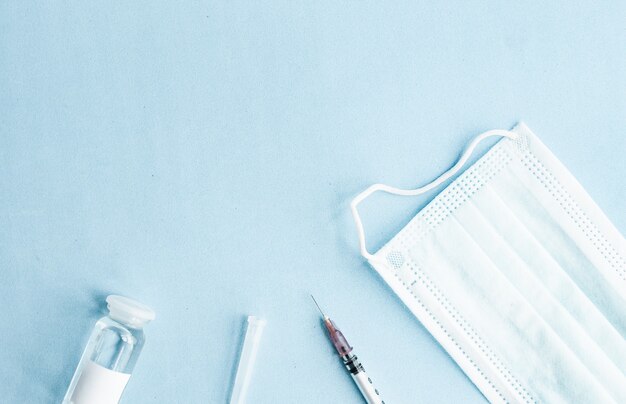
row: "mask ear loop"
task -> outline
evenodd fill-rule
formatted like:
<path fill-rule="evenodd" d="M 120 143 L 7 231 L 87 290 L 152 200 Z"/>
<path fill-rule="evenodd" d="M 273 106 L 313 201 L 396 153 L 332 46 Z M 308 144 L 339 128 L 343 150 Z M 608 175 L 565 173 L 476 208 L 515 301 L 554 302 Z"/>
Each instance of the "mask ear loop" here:
<path fill-rule="evenodd" d="M 375 192 L 382 191 L 391 194 L 402 196 L 416 196 L 427 192 L 443 183 L 459 171 L 471 156 L 473 152 L 480 142 L 490 137 L 506 137 L 515 140 L 518 135 L 511 131 L 495 129 L 485 132 L 475 137 L 466 148 L 459 159 L 453 166 L 431 182 L 419 188 L 409 190 L 397 188 L 383 184 L 376 184 L 372 185 L 358 195 L 352 200 L 350 205 L 352 214 L 357 230 L 361 255 L 369 261 L 375 260 L 375 256 L 367 251 L 364 229 L 357 207 L 362 202 Z"/>

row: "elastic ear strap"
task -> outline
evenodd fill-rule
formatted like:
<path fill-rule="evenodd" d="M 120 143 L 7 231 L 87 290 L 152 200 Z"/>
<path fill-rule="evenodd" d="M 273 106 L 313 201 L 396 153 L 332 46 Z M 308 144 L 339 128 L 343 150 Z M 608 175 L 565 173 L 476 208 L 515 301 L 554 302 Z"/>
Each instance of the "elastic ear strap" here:
<path fill-rule="evenodd" d="M 405 196 L 414 196 L 422 194 L 440 185 L 459 171 L 471 156 L 478 144 L 484 139 L 495 136 L 516 139 L 518 134 L 505 130 L 490 130 L 475 137 L 466 148 L 459 159 L 453 166 L 431 182 L 419 188 L 409 190 L 392 187 L 384 184 L 375 184 L 369 187 L 354 198 L 351 203 L 351 211 L 358 232 L 360 251 L 361 255 L 368 260 L 372 260 L 375 257 L 367 251 L 364 229 L 357 207 L 362 202 L 375 192 L 380 191 L 396 195 Z"/>

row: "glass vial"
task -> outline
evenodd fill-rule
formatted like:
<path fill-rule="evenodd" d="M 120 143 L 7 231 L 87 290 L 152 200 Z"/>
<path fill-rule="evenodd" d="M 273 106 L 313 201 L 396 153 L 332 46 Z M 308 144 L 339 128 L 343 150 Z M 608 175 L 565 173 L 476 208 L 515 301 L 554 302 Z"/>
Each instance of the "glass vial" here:
<path fill-rule="evenodd" d="M 117 404 L 130 377 L 145 342 L 143 327 L 155 318 L 155 313 L 148 307 L 131 299 L 121 296 L 111 295 L 106 298 L 109 314 L 97 321 L 65 396 L 62 404 Z"/>

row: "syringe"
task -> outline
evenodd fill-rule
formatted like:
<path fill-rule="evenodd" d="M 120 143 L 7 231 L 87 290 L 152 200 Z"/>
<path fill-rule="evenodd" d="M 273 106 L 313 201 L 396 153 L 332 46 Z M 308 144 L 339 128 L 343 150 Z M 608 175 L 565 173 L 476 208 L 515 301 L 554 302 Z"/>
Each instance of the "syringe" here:
<path fill-rule="evenodd" d="M 372 381 L 368 376 L 358 358 L 352 352 L 352 348 L 349 344 L 341 331 L 337 328 L 332 320 L 324 314 L 314 297 L 310 295 L 322 315 L 324 324 L 328 332 L 329 337 L 342 360 L 346 368 L 349 372 L 364 398 L 368 404 L 384 404 L 384 402 L 380 397 L 378 390 L 374 387 Z"/>

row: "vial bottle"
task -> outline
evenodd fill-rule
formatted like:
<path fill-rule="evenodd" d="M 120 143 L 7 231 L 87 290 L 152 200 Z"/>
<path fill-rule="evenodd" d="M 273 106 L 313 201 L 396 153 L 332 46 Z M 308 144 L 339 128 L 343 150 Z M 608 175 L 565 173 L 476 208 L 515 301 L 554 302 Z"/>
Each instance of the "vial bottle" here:
<path fill-rule="evenodd" d="M 106 298 L 109 314 L 97 321 L 73 377 L 62 404 L 117 404 L 120 399 L 143 347 L 145 341 L 143 327 L 155 318 L 155 313 L 148 307 L 131 299 L 121 296 L 111 295 Z"/>

